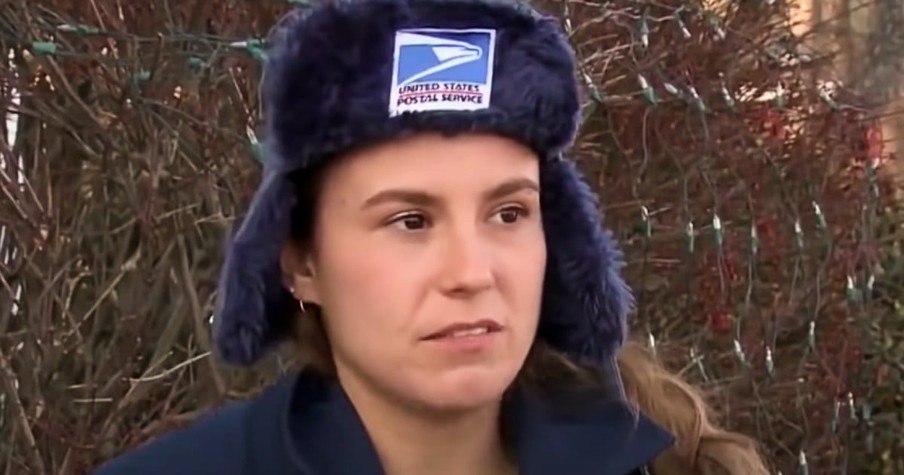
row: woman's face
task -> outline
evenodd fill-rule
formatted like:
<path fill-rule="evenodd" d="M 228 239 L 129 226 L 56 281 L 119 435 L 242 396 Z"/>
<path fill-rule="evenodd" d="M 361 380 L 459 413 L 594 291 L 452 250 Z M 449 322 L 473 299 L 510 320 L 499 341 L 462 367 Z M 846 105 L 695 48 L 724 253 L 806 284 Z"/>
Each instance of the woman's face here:
<path fill-rule="evenodd" d="M 540 211 L 538 159 L 530 150 L 514 142 L 494 136 L 472 135 L 450 138 L 437 135 L 422 135 L 363 150 L 342 160 L 324 176 L 314 239 L 314 253 L 296 259 L 293 285 L 297 297 L 320 305 L 339 375 L 348 391 L 350 387 L 422 409 L 440 410 L 475 408 L 498 400 L 519 371 L 534 339 L 540 310 L 546 251 Z"/>

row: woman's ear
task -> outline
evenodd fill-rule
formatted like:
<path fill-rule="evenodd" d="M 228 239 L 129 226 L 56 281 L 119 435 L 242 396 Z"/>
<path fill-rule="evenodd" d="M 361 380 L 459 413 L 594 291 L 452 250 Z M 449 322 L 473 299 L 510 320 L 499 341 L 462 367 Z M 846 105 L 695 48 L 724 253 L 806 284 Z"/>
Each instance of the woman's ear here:
<path fill-rule="evenodd" d="M 321 304 L 315 281 L 316 277 L 312 260 L 310 254 L 302 251 L 298 245 L 293 243 L 287 243 L 282 249 L 280 258 L 283 278 L 283 284 L 299 302 L 304 302 L 316 304 Z"/>

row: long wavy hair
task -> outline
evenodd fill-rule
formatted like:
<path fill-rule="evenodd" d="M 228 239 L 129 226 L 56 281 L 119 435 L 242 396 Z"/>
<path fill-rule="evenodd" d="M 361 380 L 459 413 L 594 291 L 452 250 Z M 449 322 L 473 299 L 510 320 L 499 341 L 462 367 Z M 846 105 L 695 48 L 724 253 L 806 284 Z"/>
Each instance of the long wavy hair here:
<path fill-rule="evenodd" d="M 668 369 L 641 343 L 632 339 L 622 347 L 616 359 L 623 390 L 633 408 L 668 430 L 676 437 L 676 443 L 653 462 L 652 469 L 656 475 L 770 475 L 757 443 L 746 435 L 731 431 L 719 425 L 716 415 L 704 392 Z M 534 344 L 515 382 L 532 388 L 558 390 L 573 388 L 583 390 L 606 384 L 600 369 L 578 365 L 538 340 Z M 326 375 L 335 375 L 334 361 L 318 307 L 307 304 L 305 313 L 297 315 L 294 336 L 303 365 Z M 297 199 L 292 218 L 292 244 L 308 250 L 313 244 L 314 226 L 323 170 L 313 170 L 294 178 Z"/>

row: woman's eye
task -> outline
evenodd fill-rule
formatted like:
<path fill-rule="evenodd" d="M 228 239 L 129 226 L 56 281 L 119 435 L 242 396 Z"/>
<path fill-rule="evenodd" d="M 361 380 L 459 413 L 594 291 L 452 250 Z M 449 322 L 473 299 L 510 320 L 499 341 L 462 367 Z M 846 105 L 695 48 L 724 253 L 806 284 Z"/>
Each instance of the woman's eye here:
<path fill-rule="evenodd" d="M 411 231 L 420 230 L 426 227 L 427 221 L 424 216 L 417 214 L 405 214 L 393 219 L 390 224 L 400 227 L 407 231 Z"/>
<path fill-rule="evenodd" d="M 498 218 L 505 224 L 511 224 L 516 222 L 520 218 L 527 214 L 526 210 L 522 208 L 518 207 L 508 207 L 501 210 L 497 213 Z"/>

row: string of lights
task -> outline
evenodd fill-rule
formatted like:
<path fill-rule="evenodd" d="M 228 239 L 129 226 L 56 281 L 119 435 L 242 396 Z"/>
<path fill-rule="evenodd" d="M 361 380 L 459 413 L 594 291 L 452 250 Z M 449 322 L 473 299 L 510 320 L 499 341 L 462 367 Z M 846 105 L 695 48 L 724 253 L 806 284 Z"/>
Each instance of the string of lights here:
<path fill-rule="evenodd" d="M 628 256 L 627 276 L 638 296 L 633 328 L 659 357 L 713 391 L 730 426 L 758 438 L 783 474 L 866 473 L 895 466 L 894 448 L 902 426 L 888 417 L 903 370 L 895 370 L 891 335 L 904 335 L 893 323 L 897 311 L 888 290 L 895 276 L 879 264 L 893 258 L 880 244 L 887 238 L 890 188 L 883 173 L 889 157 L 869 103 L 826 72 L 832 59 L 806 47 L 789 29 L 791 5 L 783 0 L 695 1 L 691 0 L 547 0 L 540 6 L 560 19 L 579 56 L 578 75 L 586 86 L 585 127 L 571 153 L 598 187 L 608 224 L 618 230 Z M 41 7 L 24 1 L 0 15 L 0 46 L 13 53 L 11 66 L 0 66 L 0 84 L 22 93 L 19 106 L 0 95 L 6 110 L 19 115 L 19 138 L 6 149 L 6 167 L 23 161 L 24 186 L 0 176 L 0 190 L 18 200 L 16 207 L 0 204 L 0 217 L 15 237 L 18 260 L 3 267 L 4 285 L 22 284 L 30 318 L 14 317 L 0 350 L 16 367 L 34 367 L 35 379 L 21 385 L 38 388 L 45 379 L 69 390 L 43 390 L 44 403 L 27 397 L 0 402 L 26 419 L 3 422 L 39 441 L 15 443 L 23 466 L 44 465 L 45 473 L 79 473 L 54 465 L 79 446 L 86 466 L 98 455 L 138 443 L 151 429 L 126 429 L 127 421 L 161 420 L 204 401 L 213 387 L 221 397 L 240 384 L 204 355 L 218 249 L 248 199 L 259 168 L 248 164 L 267 160 L 259 136 L 259 78 L 268 56 L 267 32 L 281 11 L 310 4 L 300 1 L 235 2 L 218 0 L 196 5 L 161 0 L 120 5 L 115 0 L 75 3 L 56 0 Z M 90 425 L 72 399 L 117 401 L 117 412 L 93 402 Z M 44 357 L 38 339 L 66 349 L 68 370 L 59 370 L 61 355 Z M 117 364 L 89 360 L 88 354 L 116 354 Z M 151 382 L 137 401 L 133 385 L 146 379 Z M 39 442 L 49 456 L 26 455 Z"/>

